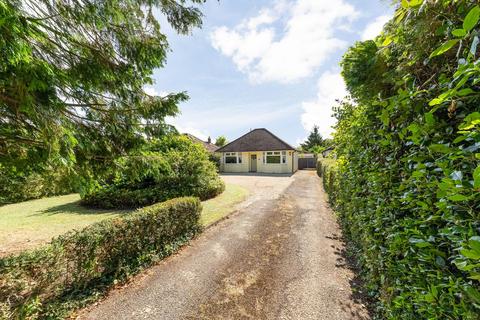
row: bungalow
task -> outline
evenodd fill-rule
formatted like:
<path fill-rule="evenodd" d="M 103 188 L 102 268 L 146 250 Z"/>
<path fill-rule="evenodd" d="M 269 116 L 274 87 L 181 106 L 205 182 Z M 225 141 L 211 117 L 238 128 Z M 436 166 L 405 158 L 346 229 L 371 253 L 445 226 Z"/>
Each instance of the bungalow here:
<path fill-rule="evenodd" d="M 291 146 L 266 129 L 265 128 L 255 129 L 215 151 L 221 154 L 221 162 L 220 169 L 223 172 L 240 173 L 250 172 L 271 173 L 293 173 L 297 171 L 298 167 L 298 161 L 296 149 Z"/>

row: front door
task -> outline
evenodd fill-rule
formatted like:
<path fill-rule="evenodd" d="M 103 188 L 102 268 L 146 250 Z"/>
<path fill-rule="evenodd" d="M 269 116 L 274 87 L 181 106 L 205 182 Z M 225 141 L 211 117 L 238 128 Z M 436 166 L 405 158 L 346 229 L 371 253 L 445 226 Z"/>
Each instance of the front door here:
<path fill-rule="evenodd" d="M 250 160 L 250 171 L 253 172 L 257 172 L 257 156 L 256 154 L 252 154 Z"/>

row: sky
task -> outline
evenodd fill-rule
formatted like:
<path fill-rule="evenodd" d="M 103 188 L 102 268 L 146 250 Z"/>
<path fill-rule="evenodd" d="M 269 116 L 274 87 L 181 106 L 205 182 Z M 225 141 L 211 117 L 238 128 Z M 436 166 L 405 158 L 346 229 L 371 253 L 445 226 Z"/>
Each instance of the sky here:
<path fill-rule="evenodd" d="M 181 132 L 187 132 L 205 140 L 210 136 L 213 140 L 223 134 L 229 142 L 255 128 L 266 128 L 296 147 L 304 140 L 314 125 L 318 125 L 322 136 L 330 137 L 335 120 L 332 116 L 332 105 L 347 94 L 340 72 L 339 63 L 344 52 L 356 41 L 372 39 L 381 32 L 383 26 L 392 16 L 394 11 L 388 0 L 210 0 L 200 7 L 204 15 L 202 29 L 196 29 L 189 35 L 178 35 L 160 18 L 163 30 L 167 35 L 171 48 L 165 68 L 156 70 L 154 74 L 155 84 L 146 88 L 147 93 L 163 95 L 172 92 L 186 91 L 191 98 L 180 106 L 181 114 L 167 120 Z"/>

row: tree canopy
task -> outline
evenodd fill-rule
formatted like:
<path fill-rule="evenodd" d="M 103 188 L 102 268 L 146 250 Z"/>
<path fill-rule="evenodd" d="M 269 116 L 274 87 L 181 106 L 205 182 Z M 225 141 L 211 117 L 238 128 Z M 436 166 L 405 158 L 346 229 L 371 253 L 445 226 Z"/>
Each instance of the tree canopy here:
<path fill-rule="evenodd" d="M 305 142 L 301 143 L 301 148 L 306 151 L 313 152 L 314 149 L 318 149 L 318 147 L 322 147 L 324 143 L 324 140 L 321 135 L 319 131 L 319 126 L 315 125 L 312 130 L 309 134 Z"/>
<path fill-rule="evenodd" d="M 224 136 L 220 136 L 216 138 L 215 145 L 219 147 L 222 147 L 228 143 L 226 137 Z"/>
<path fill-rule="evenodd" d="M 163 67 L 169 47 L 157 17 L 163 15 L 174 30 L 183 35 L 200 26 L 202 15 L 196 6 L 206 0 L 170 0 L 80 1 L 23 1 L 11 0 L 0 2 L 0 58 L 2 62 L 0 66 L 0 166 L 29 167 L 40 165 L 48 160 L 69 163 L 96 158 L 112 157 L 124 154 L 150 136 L 160 135 L 173 129 L 164 122 L 165 116 L 174 116 L 178 111 L 178 103 L 188 98 L 185 92 L 175 93 L 162 97 L 148 95 L 144 90 L 144 86 L 153 83 L 152 73 L 155 68 Z"/>

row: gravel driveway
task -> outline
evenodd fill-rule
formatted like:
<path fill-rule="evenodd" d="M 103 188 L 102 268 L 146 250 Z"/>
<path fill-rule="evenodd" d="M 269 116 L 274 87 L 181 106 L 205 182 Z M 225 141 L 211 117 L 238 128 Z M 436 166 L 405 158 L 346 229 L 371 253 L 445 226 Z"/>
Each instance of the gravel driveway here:
<path fill-rule="evenodd" d="M 300 171 L 292 176 L 224 175 L 225 181 L 242 185 L 251 190 L 251 195 L 232 216 L 206 231 L 180 252 L 150 269 L 130 283 L 127 287 L 113 291 L 105 300 L 80 314 L 81 319 L 330 319 L 369 319 L 366 308 L 353 298 L 350 284 L 354 279 L 354 274 L 348 269 L 342 256 L 343 247 L 338 226 L 326 202 L 326 197 L 321 188 L 319 179 L 313 171 Z"/>

